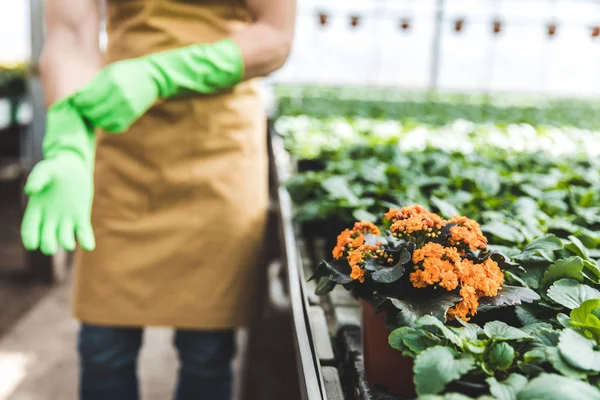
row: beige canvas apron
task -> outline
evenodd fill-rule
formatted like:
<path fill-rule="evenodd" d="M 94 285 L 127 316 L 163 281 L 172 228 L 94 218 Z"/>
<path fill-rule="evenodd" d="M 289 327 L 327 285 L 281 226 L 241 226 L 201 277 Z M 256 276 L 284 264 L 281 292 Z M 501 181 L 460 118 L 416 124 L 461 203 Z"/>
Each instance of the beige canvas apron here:
<path fill-rule="evenodd" d="M 258 93 L 258 81 L 246 81 L 223 93 L 167 100 L 157 104 L 126 133 L 117 135 L 98 134 L 95 174 L 95 196 L 91 218 L 98 246 L 94 252 L 77 252 L 74 305 L 76 318 L 88 323 L 131 326 L 156 325 L 203 329 L 228 328 L 248 323 L 255 308 L 259 261 L 263 244 L 268 202 L 268 179 L 265 117 Z M 109 0 L 107 15 L 108 46 L 107 63 L 198 43 L 213 42 L 244 29 L 250 20 L 245 7 L 234 0 L 132 0 Z"/>

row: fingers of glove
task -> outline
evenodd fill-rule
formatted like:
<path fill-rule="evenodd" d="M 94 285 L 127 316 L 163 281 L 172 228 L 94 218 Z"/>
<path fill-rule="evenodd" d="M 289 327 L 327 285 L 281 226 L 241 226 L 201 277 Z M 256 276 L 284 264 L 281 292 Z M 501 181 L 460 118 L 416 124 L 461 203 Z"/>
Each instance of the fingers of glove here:
<path fill-rule="evenodd" d="M 58 222 L 56 218 L 46 217 L 43 222 L 41 232 L 40 249 L 44 255 L 54 255 L 58 250 L 58 242 L 57 238 L 58 228 Z"/>
<path fill-rule="evenodd" d="M 77 239 L 82 249 L 87 250 L 85 251 L 90 251 L 94 250 L 96 245 L 93 230 L 90 221 L 84 221 L 77 224 L 75 228 Z"/>
<path fill-rule="evenodd" d="M 39 193 L 47 187 L 51 183 L 54 178 L 54 170 L 51 166 L 51 164 L 45 161 L 42 161 L 36 165 L 31 172 L 26 182 L 25 189 L 24 187 L 25 192 L 28 196 L 32 196 Z"/>
<path fill-rule="evenodd" d="M 60 247 L 67 251 L 71 251 L 75 250 L 76 244 L 75 239 L 75 235 L 74 224 L 70 219 L 66 219 L 60 222 L 58 229 L 58 240 Z"/>
<path fill-rule="evenodd" d="M 42 208 L 35 202 L 31 202 L 27 205 L 21 225 L 21 240 L 26 250 L 32 251 L 38 249 L 40 242 L 40 235 L 42 219 Z"/>

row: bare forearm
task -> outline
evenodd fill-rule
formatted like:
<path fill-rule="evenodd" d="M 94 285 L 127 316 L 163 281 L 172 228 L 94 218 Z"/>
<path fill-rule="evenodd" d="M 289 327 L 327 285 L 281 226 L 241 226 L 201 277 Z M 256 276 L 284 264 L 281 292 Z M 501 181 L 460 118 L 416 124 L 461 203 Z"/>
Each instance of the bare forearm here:
<path fill-rule="evenodd" d="M 46 105 L 49 106 L 58 100 L 71 95 L 87 83 L 101 67 L 101 56 L 99 46 L 99 23 L 96 4 L 96 0 L 47 0 L 45 10 L 47 26 L 47 39 L 41 56 L 40 65 L 41 80 L 44 87 Z"/>
<path fill-rule="evenodd" d="M 286 61 L 291 49 L 295 24 L 296 12 L 296 0 L 245 0 L 255 19 L 254 23 L 244 30 L 233 37 L 240 49 L 244 60 L 244 79 L 267 76 L 281 67 Z"/>
<path fill-rule="evenodd" d="M 258 23 L 251 26 L 243 32 L 233 37 L 233 40 L 239 45 L 244 61 L 244 79 L 250 79 L 256 77 L 263 77 L 268 75 L 280 68 L 285 62 L 289 54 L 291 46 L 291 40 L 281 34 L 273 28 L 268 25 Z"/>
<path fill-rule="evenodd" d="M 52 41 L 48 41 L 44 50 L 40 64 L 40 72 L 45 95 L 45 102 L 48 107 L 56 101 L 72 94 L 85 85 L 97 72 L 101 68 L 100 54 L 86 54 L 85 49 L 58 39 Z"/>

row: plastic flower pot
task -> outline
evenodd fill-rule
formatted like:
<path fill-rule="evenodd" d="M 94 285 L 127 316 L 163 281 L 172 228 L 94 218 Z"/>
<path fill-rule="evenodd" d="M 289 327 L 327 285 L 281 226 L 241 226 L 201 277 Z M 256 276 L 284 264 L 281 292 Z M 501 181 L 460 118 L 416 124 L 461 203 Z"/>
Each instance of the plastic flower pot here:
<path fill-rule="evenodd" d="M 361 300 L 361 321 L 364 367 L 367 381 L 372 388 L 376 387 L 386 391 L 391 394 L 398 396 L 411 398 L 416 396 L 413 380 L 413 359 L 403 356 L 401 352 L 390 347 L 388 343 L 388 337 L 391 332 L 384 324 L 386 312 L 376 313 L 374 309 L 368 302 Z"/>

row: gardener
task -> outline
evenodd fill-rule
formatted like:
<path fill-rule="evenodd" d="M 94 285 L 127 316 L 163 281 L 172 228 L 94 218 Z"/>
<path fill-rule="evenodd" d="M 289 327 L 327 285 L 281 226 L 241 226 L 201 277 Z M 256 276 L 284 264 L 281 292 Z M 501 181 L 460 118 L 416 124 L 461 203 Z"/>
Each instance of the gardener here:
<path fill-rule="evenodd" d="M 139 396 L 136 367 L 144 325 L 177 327 L 174 340 L 181 362 L 176 399 L 229 399 L 231 394 L 230 364 L 234 353 L 234 329 L 251 321 L 268 201 L 265 117 L 255 78 L 268 75 L 283 65 L 290 51 L 295 19 L 295 0 L 109 0 L 107 8 L 108 36 L 107 66 L 103 68 L 98 40 L 99 10 L 95 0 L 47 0 L 46 5 L 47 40 L 40 67 L 49 109 L 44 143 L 44 160 L 35 166 L 24 189 L 30 197 L 22 225 L 22 239 L 27 250 L 41 249 L 47 255 L 55 254 L 59 247 L 73 251 L 76 237 L 82 251 L 77 253 L 74 306 L 76 317 L 83 322 L 78 341 L 81 364 L 80 399 L 136 400 Z"/>

